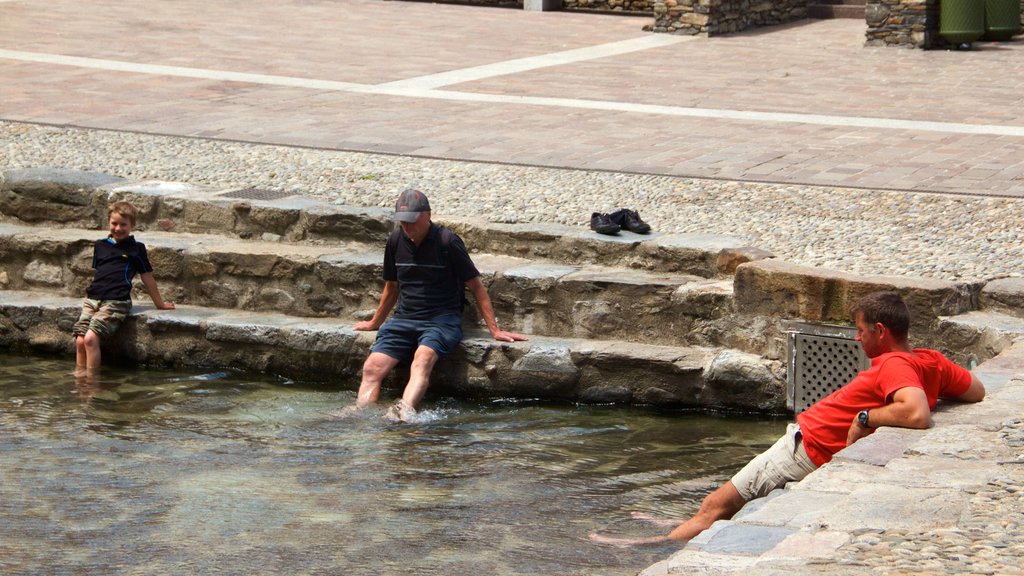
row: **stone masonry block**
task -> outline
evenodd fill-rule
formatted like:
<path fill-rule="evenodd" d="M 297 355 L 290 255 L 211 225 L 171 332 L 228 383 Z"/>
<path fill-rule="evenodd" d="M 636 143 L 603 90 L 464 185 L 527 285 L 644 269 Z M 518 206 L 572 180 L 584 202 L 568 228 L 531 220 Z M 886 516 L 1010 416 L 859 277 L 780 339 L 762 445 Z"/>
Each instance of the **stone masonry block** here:
<path fill-rule="evenodd" d="M 930 325 L 936 317 L 963 313 L 976 308 L 976 286 L 924 278 L 909 278 L 890 276 L 858 276 L 845 272 L 801 266 L 777 260 L 764 260 L 740 265 L 736 271 L 734 289 L 737 309 L 740 313 L 803 319 L 814 322 L 849 322 L 848 308 L 859 298 L 871 292 L 882 290 L 895 290 L 902 294 L 910 310 L 915 325 Z"/>
<path fill-rule="evenodd" d="M 967 508 L 967 495 L 957 489 L 934 489 L 875 484 L 866 479 L 862 479 L 861 485 L 844 500 L 822 515 L 822 523 L 833 530 L 844 531 L 871 529 L 924 531 L 928 530 L 954 528 Z"/>
<path fill-rule="evenodd" d="M 228 342 L 246 344 L 255 344 L 267 346 L 274 346 L 279 345 L 282 339 L 280 326 L 274 326 L 245 323 L 241 321 L 227 321 L 215 318 L 210 320 L 206 323 L 206 338 L 211 341 Z"/>
<path fill-rule="evenodd" d="M 980 299 L 983 308 L 991 308 L 1024 318 L 1024 278 L 1002 278 L 987 283 L 982 289 Z"/>
<path fill-rule="evenodd" d="M 3 188 L 0 192 L 0 212 L 28 222 L 78 222 L 84 225 L 95 225 L 104 219 L 106 204 L 93 197 L 92 192 L 106 185 L 126 181 L 118 177 L 96 172 L 44 167 L 10 170 L 3 172 Z"/>

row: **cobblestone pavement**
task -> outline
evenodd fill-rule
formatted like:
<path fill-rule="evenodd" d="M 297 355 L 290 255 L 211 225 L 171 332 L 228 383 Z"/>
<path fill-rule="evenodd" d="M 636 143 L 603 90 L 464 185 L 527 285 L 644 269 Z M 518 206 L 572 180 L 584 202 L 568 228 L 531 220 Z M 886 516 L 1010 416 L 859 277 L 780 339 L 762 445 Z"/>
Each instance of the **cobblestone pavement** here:
<path fill-rule="evenodd" d="M 587 227 L 591 211 L 611 212 L 620 207 L 634 207 L 657 232 L 717 234 L 736 237 L 796 264 L 837 269 L 852 273 L 898 275 L 974 282 L 1021 275 L 1024 258 L 1023 200 L 1015 199 L 727 181 L 595 171 L 501 165 L 160 136 L 124 132 L 52 127 L 0 121 L 0 156 L 5 157 L 3 168 L 50 166 L 98 171 L 134 179 L 157 179 L 238 189 L 250 187 L 287 191 L 325 201 L 358 206 L 392 207 L 397 191 L 413 185 L 426 191 L 438 216 L 475 216 L 498 222 L 550 222 Z"/>

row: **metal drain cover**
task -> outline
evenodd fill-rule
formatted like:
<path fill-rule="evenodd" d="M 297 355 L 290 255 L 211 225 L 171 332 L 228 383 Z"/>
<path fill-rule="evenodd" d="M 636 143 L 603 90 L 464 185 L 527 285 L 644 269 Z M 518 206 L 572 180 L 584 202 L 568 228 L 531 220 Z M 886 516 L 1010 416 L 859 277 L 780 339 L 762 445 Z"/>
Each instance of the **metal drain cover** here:
<path fill-rule="evenodd" d="M 859 343 L 855 341 L 856 329 L 851 327 L 799 322 L 785 322 L 782 329 L 788 333 L 787 344 L 787 407 L 798 413 L 804 411 L 816 402 L 849 382 L 857 373 L 870 367 L 870 361 L 863 352 Z"/>
<path fill-rule="evenodd" d="M 265 189 L 251 187 L 221 194 L 220 196 L 228 198 L 252 200 L 277 200 L 296 195 L 292 193 L 276 190 Z"/>

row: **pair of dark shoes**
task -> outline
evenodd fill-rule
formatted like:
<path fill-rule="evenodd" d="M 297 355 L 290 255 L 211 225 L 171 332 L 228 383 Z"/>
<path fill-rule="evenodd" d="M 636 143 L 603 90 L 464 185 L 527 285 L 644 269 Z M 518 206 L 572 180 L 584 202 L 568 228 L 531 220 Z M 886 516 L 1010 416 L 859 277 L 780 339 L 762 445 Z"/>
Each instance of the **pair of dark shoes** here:
<path fill-rule="evenodd" d="M 641 219 L 637 211 L 623 208 L 609 214 L 605 214 L 596 212 L 592 213 L 590 228 L 599 234 L 613 235 L 617 234 L 620 230 L 625 230 L 640 234 L 645 234 L 649 233 L 651 229 L 649 225 Z"/>

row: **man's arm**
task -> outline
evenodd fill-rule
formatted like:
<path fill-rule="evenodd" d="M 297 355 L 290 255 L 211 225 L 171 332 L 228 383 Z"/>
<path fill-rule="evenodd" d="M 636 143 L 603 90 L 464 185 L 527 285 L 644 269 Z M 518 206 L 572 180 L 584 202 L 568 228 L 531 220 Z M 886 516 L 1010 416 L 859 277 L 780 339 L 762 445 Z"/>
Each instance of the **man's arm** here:
<path fill-rule="evenodd" d="M 383 323 L 393 308 L 398 298 L 399 290 L 397 281 L 385 281 L 384 288 L 377 308 L 371 320 L 357 322 L 352 329 L 359 331 L 366 331 L 377 330 Z"/>
<path fill-rule="evenodd" d="M 848 433 L 847 446 L 872 433 L 874 428 L 885 426 L 919 429 L 928 428 L 931 424 L 931 413 L 926 395 L 923 389 L 913 386 L 907 386 L 897 390 L 893 395 L 893 401 L 887 405 L 869 410 L 869 427 L 861 426 L 856 418 L 852 422 Z"/>
<path fill-rule="evenodd" d="M 466 286 L 472 294 L 476 302 L 477 307 L 489 330 L 492 336 L 496 340 L 510 342 L 527 340 L 526 336 L 518 333 L 508 332 L 499 329 L 495 317 L 491 301 L 489 297 L 488 293 L 479 276 L 478 275 L 465 283 Z"/>
<path fill-rule="evenodd" d="M 949 397 L 947 399 L 964 402 L 978 402 L 984 399 L 986 392 L 985 387 L 975 374 L 971 374 L 971 382 L 969 388 L 962 395 Z"/>

